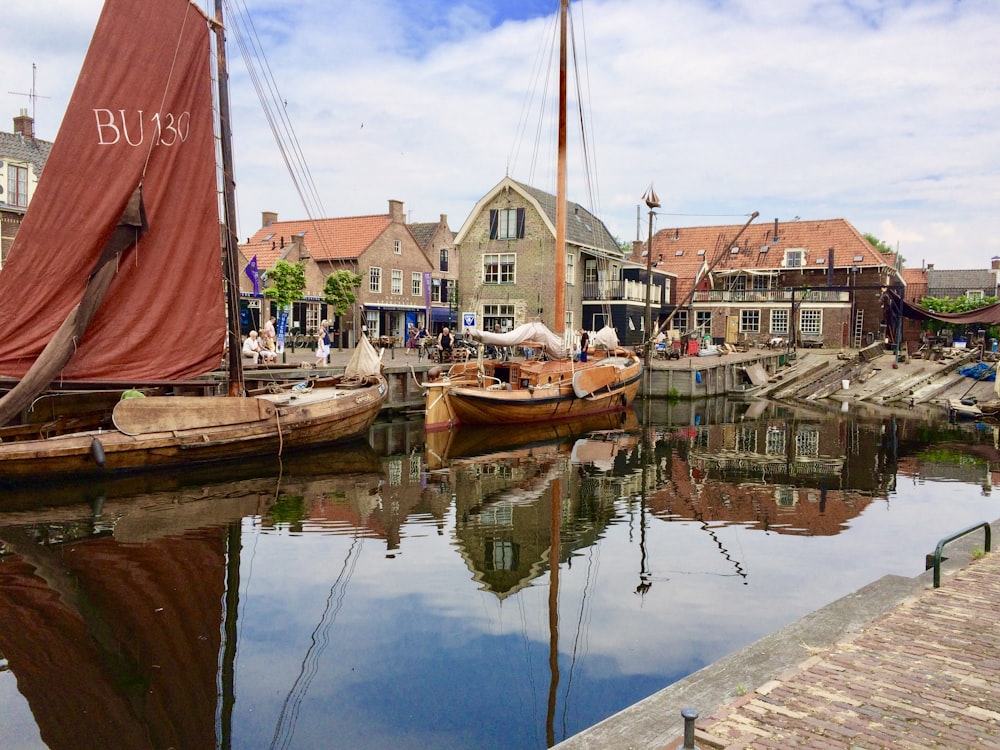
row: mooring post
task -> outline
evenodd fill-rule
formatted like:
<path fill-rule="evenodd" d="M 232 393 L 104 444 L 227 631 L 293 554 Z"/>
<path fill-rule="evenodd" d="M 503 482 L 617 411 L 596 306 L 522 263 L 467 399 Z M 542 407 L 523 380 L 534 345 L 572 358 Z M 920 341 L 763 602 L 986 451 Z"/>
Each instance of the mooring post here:
<path fill-rule="evenodd" d="M 698 717 L 698 711 L 692 708 L 685 708 L 681 710 L 681 714 L 684 720 L 684 736 L 682 750 L 697 750 L 694 742 L 695 722 Z"/>

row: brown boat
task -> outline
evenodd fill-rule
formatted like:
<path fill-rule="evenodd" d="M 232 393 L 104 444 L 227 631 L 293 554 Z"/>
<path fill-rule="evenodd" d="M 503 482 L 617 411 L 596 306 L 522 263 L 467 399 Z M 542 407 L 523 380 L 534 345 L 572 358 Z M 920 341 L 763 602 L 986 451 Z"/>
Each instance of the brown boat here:
<path fill-rule="evenodd" d="M 568 2 L 560 2 L 559 107 L 553 298 L 554 332 L 539 321 L 525 323 L 504 334 L 465 328 L 464 335 L 480 343 L 478 360 L 455 364 L 447 371 L 421 384 L 425 391 L 425 430 L 449 429 L 457 425 L 515 425 L 576 418 L 629 408 L 638 394 L 643 365 L 636 354 L 620 348 L 617 333 L 609 325 L 590 335 L 591 358 L 576 362 L 571 355 L 569 342 L 562 329 L 565 324 L 567 204 L 566 132 L 567 128 L 567 24 Z M 539 353 L 543 360 L 506 361 L 483 358 L 484 347 L 514 347 L 520 345 Z"/>
<path fill-rule="evenodd" d="M 265 454 L 353 439 L 366 433 L 388 395 L 379 356 L 364 338 L 342 378 L 307 381 L 249 394 L 243 383 L 239 319 L 236 233 L 221 2 L 214 21 L 190 0 L 107 0 L 77 84 L 34 197 L 17 234 L 0 278 L 0 316 L 9 334 L 0 339 L 0 376 L 17 382 L 0 402 L 0 479 L 131 471 Z M 102 405 L 86 415 L 97 427 L 87 430 L 57 414 L 39 420 L 31 415 L 39 397 L 53 384 L 71 381 L 91 390 Z M 220 217 L 215 130 L 221 133 L 223 211 Z M 218 121 L 212 93 L 212 59 L 219 61 Z M 108 392 L 121 393 L 122 383 L 132 384 L 128 399 L 108 401 Z M 210 375 L 227 362 L 223 382 Z"/>

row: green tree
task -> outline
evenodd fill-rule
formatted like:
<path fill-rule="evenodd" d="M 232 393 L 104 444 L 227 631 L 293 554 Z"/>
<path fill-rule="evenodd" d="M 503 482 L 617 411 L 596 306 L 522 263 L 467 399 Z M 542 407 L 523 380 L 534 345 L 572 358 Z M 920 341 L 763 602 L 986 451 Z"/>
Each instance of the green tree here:
<path fill-rule="evenodd" d="M 866 232 L 863 236 L 878 252 L 885 254 L 892 254 L 895 252 L 893 248 L 885 242 L 874 236 L 874 235 Z"/>
<path fill-rule="evenodd" d="M 293 302 L 301 298 L 306 285 L 304 267 L 300 263 L 293 264 L 280 259 L 272 270 L 267 271 L 267 279 L 270 283 L 264 291 L 264 296 L 275 300 L 280 311 L 290 309 Z M 283 351 L 283 362 L 288 361 Z"/>
<path fill-rule="evenodd" d="M 359 288 L 362 282 L 362 276 L 347 270 L 339 270 L 327 277 L 324 287 L 324 301 L 333 308 L 336 315 L 341 316 L 351 309 L 356 301 L 355 290 Z M 343 335 L 338 338 L 338 346 L 342 349 Z"/>

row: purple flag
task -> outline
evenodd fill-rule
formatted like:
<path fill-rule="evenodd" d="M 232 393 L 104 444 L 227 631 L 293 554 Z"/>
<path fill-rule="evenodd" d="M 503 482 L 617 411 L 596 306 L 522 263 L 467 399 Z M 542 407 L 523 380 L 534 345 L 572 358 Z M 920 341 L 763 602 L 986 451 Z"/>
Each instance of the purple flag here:
<path fill-rule="evenodd" d="M 255 255 L 245 267 L 244 271 L 253 284 L 253 292 L 255 296 L 260 296 L 260 280 L 258 270 L 257 256 Z"/>

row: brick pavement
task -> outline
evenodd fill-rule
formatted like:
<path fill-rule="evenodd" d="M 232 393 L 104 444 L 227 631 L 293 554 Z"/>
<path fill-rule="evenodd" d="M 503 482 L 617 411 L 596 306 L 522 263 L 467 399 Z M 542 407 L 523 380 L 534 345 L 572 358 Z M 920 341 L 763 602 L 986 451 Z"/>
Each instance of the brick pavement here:
<path fill-rule="evenodd" d="M 804 661 L 797 668 L 697 721 L 696 744 L 701 749 L 772 748 L 802 747 L 871 750 L 877 748 L 1000 748 L 1000 555 L 994 551 L 944 579 L 940 589 L 929 588 L 882 615 L 849 639 Z"/>

